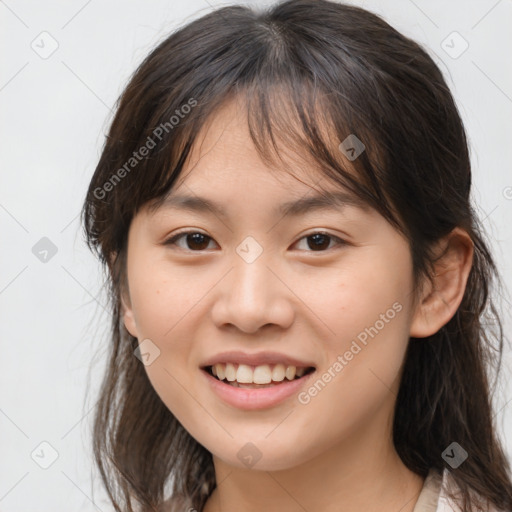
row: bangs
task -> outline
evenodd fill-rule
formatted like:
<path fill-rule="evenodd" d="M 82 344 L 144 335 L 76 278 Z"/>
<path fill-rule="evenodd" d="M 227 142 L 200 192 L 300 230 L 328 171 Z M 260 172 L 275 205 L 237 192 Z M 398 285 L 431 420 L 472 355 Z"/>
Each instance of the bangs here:
<path fill-rule="evenodd" d="M 407 136 L 425 140 L 419 127 L 410 127 L 409 118 L 421 116 L 420 106 L 428 107 L 429 96 L 419 81 L 411 79 L 417 72 L 413 66 L 406 67 L 397 53 L 397 71 L 393 74 L 381 68 L 380 58 L 370 47 L 363 56 L 366 40 L 357 27 L 348 26 L 344 37 L 337 30 L 324 34 L 325 40 L 317 39 L 317 29 L 289 22 L 285 15 L 280 19 L 279 9 L 272 14 L 253 14 L 243 7 L 229 8 L 231 21 L 219 10 L 188 25 L 165 40 L 140 64 L 118 102 L 114 119 L 89 190 L 94 199 L 86 203 L 84 214 L 89 246 L 94 250 L 102 236 L 104 254 L 123 250 L 132 218 L 142 207 L 152 210 L 159 207 L 175 185 L 201 135 L 221 108 L 231 101 L 239 102 L 245 111 L 249 134 L 261 159 L 269 169 L 287 172 L 299 179 L 294 173 L 299 167 L 320 177 L 315 183 L 322 193 L 322 181 L 352 195 L 384 217 L 395 228 L 411 239 L 404 213 L 417 204 L 396 205 L 409 199 L 408 188 L 422 170 L 414 149 L 416 142 L 408 143 Z M 425 102 L 420 105 L 408 101 L 405 83 L 421 89 Z M 213 33 L 205 28 L 211 23 L 217 27 Z"/>
<path fill-rule="evenodd" d="M 333 185 L 338 189 L 351 193 L 365 210 L 375 209 L 400 230 L 399 224 L 379 183 L 379 162 L 385 159 L 377 151 L 377 142 L 364 137 L 364 144 L 355 133 L 368 133 L 364 125 L 356 126 L 347 120 L 355 117 L 348 106 L 336 103 L 334 95 L 328 95 L 303 78 L 300 87 L 295 76 L 284 75 L 278 84 L 264 79 L 269 75 L 263 75 L 249 84 L 231 91 L 215 102 L 215 107 L 207 106 L 196 107 L 193 115 L 180 126 L 172 141 L 173 147 L 168 149 L 173 158 L 167 172 L 162 172 L 160 181 L 152 196 L 145 198 L 145 206 L 151 213 L 159 208 L 171 192 L 179 176 L 187 166 L 192 150 L 199 142 L 220 109 L 232 102 L 236 102 L 245 116 L 252 141 L 263 163 L 278 176 L 280 172 L 285 172 L 320 193 L 327 196 Z M 364 145 L 355 159 L 341 147 L 343 142 L 354 137 Z M 297 170 L 316 178 L 314 186 L 301 180 L 298 176 Z"/>

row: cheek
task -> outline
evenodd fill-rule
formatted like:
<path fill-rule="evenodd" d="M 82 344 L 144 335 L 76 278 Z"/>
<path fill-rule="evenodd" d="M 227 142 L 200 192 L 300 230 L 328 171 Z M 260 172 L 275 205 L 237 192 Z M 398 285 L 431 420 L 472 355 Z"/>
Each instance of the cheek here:
<path fill-rule="evenodd" d="M 322 439 L 318 446 L 311 447 L 316 453 L 329 448 L 330 444 L 343 437 L 357 436 L 371 429 L 376 436 L 380 435 L 375 429 L 382 431 L 386 423 L 390 420 L 399 385 L 400 374 L 408 339 L 403 318 L 404 309 L 398 312 L 391 308 L 382 310 L 389 323 L 380 320 L 359 324 L 359 320 L 348 313 L 339 320 L 338 331 L 342 333 L 347 324 L 354 335 L 338 335 L 335 341 L 330 344 L 327 364 L 305 390 L 301 397 L 301 406 L 305 424 L 303 431 L 308 431 L 312 437 L 316 429 L 318 439 Z M 322 418 L 322 426 L 319 428 L 317 418 Z M 300 441 L 300 434 L 296 441 Z"/>
<path fill-rule="evenodd" d="M 318 310 L 333 334 L 331 346 L 337 350 L 345 348 L 346 344 L 359 336 L 361 341 L 370 336 L 367 330 L 374 326 L 385 338 L 388 334 L 392 339 L 391 332 L 403 318 L 410 285 L 405 264 L 400 271 L 394 262 L 394 258 L 384 253 L 375 254 L 371 247 L 366 252 L 362 251 L 358 252 L 358 257 L 347 261 L 337 272 L 333 273 L 334 277 L 324 288 L 316 290 L 313 296 Z"/>
<path fill-rule="evenodd" d="M 409 282 L 407 273 L 398 271 L 391 259 L 383 257 L 379 259 L 371 258 L 371 265 L 364 265 L 364 258 L 352 266 L 347 266 L 338 279 L 329 288 L 332 301 L 323 299 L 322 317 L 329 327 L 332 334 L 322 344 L 327 353 L 327 359 L 323 374 L 311 394 L 318 393 L 310 401 L 333 418 L 342 418 L 343 422 L 357 421 L 361 416 L 375 411 L 386 400 L 392 397 L 397 387 L 401 367 L 407 346 L 409 318 L 408 305 Z"/>
<path fill-rule="evenodd" d="M 162 342 L 172 336 L 180 322 L 186 322 L 188 315 L 193 314 L 193 305 L 199 302 L 201 298 L 201 290 L 197 290 L 184 273 L 176 270 L 170 271 L 163 262 L 148 262 L 148 263 L 134 268 L 130 280 L 130 294 L 134 313 L 141 336 Z"/>
<path fill-rule="evenodd" d="M 190 408 L 192 400 L 185 391 L 189 388 L 190 374 L 199 370 L 191 362 L 193 342 L 195 337 L 194 326 L 198 325 L 198 317 L 206 314 L 203 306 L 205 293 L 204 284 L 193 282 L 187 273 L 174 270 L 171 272 L 165 262 L 152 262 L 139 266 L 133 265 L 129 277 L 131 301 L 139 335 L 139 341 L 150 340 L 157 347 L 155 350 L 158 355 L 151 364 L 145 366 L 146 372 L 156 392 L 176 416 L 181 417 L 180 412 Z"/>

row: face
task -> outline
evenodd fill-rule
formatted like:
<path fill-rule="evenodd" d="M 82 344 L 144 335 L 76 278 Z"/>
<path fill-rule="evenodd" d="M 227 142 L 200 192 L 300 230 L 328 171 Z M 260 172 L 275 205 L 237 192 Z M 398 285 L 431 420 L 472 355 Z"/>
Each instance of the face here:
<path fill-rule="evenodd" d="M 284 215 L 281 205 L 317 195 L 319 179 L 324 190 L 341 191 L 304 166 L 294 175 L 272 171 L 262 163 L 251 141 L 244 116 L 232 103 L 219 112 L 195 149 L 170 196 L 202 198 L 218 205 L 224 212 L 187 208 L 171 200 L 153 212 L 143 208 L 133 219 L 129 233 L 127 259 L 128 292 L 124 302 L 124 323 L 131 334 L 137 337 L 147 355 L 145 370 L 157 394 L 189 433 L 215 456 L 231 466 L 248 467 L 256 460 L 258 470 L 288 469 L 336 448 L 364 432 L 377 432 L 386 441 L 412 320 L 412 262 L 407 241 L 376 212 L 350 203 L 291 211 Z M 218 380 L 223 371 L 240 381 L 275 382 L 270 386 L 263 384 L 232 385 Z M 207 371 L 216 361 L 217 378 Z"/>

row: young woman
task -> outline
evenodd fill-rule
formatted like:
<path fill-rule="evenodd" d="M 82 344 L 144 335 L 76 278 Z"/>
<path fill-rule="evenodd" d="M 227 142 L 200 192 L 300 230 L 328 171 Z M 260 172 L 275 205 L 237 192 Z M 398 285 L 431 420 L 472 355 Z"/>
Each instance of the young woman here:
<path fill-rule="evenodd" d="M 109 361 L 95 420 L 94 449 L 101 475 L 116 510 L 344 512 L 507 511 L 512 510 L 511 470 L 495 430 L 491 399 L 490 373 L 499 369 L 504 337 L 490 285 L 500 278 L 470 201 L 471 171 L 465 131 L 450 91 L 438 67 L 420 46 L 365 9 L 323 0 L 294 0 L 277 4 L 263 13 L 239 5 L 215 10 L 173 33 L 144 60 L 123 92 L 85 201 L 83 215 L 87 241 L 106 266 L 113 317 Z M 483 329 L 491 321 L 498 329 Z"/>

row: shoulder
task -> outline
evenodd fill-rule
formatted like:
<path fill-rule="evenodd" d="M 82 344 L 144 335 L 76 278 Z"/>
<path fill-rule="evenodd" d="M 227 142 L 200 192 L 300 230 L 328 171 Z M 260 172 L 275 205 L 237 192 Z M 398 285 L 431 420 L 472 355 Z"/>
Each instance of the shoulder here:
<path fill-rule="evenodd" d="M 457 497 L 458 488 L 448 469 L 444 469 L 442 475 L 437 474 L 441 484 L 440 486 L 439 497 L 436 512 L 463 512 L 461 501 L 455 501 L 448 497 L 448 493 L 454 493 Z M 482 511 L 489 512 L 507 512 L 498 509 L 492 505 L 487 503 L 478 493 L 474 492 L 472 494 L 472 501 L 480 506 Z"/>
<path fill-rule="evenodd" d="M 446 468 L 441 472 L 431 468 L 426 478 L 413 512 L 462 512 L 462 501 L 460 490 L 457 485 L 450 472 Z M 478 510 L 485 512 L 506 512 L 495 508 L 487 503 L 480 495 L 473 491 L 471 495 L 472 502 L 478 505 Z"/>

